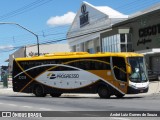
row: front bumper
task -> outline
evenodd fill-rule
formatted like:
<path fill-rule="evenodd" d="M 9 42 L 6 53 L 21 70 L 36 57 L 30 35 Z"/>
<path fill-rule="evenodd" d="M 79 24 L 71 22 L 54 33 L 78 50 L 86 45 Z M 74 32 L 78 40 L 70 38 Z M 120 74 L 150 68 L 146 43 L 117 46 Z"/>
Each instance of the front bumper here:
<path fill-rule="evenodd" d="M 147 93 L 149 89 L 149 87 L 143 88 L 134 88 L 130 86 L 129 85 L 127 92 L 127 94 L 136 94 L 143 93 Z"/>

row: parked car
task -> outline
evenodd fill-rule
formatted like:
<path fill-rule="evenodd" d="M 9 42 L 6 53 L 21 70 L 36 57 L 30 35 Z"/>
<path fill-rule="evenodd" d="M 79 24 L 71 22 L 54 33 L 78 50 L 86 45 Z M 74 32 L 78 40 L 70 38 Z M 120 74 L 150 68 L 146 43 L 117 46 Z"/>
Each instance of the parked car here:
<path fill-rule="evenodd" d="M 160 80 L 160 72 L 156 71 L 148 70 L 148 75 L 149 81 L 153 81 Z"/>

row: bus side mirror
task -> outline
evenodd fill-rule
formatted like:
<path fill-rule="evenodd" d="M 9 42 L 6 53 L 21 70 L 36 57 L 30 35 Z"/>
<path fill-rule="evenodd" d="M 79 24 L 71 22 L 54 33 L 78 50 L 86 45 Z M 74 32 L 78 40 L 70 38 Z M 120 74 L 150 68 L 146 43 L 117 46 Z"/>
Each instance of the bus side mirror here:
<path fill-rule="evenodd" d="M 130 65 L 127 65 L 127 73 L 131 74 L 132 70 Z"/>

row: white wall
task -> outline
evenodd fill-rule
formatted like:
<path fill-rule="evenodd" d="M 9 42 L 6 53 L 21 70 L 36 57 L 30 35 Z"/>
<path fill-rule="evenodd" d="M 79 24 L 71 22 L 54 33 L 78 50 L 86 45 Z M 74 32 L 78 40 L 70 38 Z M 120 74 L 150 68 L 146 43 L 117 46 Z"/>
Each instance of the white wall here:
<path fill-rule="evenodd" d="M 37 46 L 26 46 L 26 48 L 21 48 L 14 52 L 13 54 L 9 55 L 9 73 L 13 72 L 12 71 L 13 65 L 13 61 L 15 58 L 26 57 L 24 56 L 28 57 L 32 57 L 30 56 L 32 52 L 34 54 L 32 55 L 37 55 L 38 51 L 37 53 L 38 49 L 37 51 Z M 68 44 L 44 44 L 46 45 L 41 45 L 39 46 L 40 50 L 40 54 L 50 53 L 59 52 L 70 52 L 71 50 Z M 26 52 L 26 56 L 25 54 Z"/>
<path fill-rule="evenodd" d="M 43 44 L 45 45 L 40 45 L 39 48 L 40 55 L 47 54 L 47 53 L 60 52 L 70 52 L 71 51 L 69 45 L 67 44 Z M 33 46 L 29 47 L 29 45 L 26 50 L 26 56 L 28 57 L 32 55 L 33 53 L 33 55 L 37 55 L 38 53 L 38 51 L 37 46 Z"/>
<path fill-rule="evenodd" d="M 99 6 L 101 7 L 94 6 L 86 2 L 83 2 L 80 7 L 72 24 L 69 30 L 68 31 L 67 36 L 69 45 L 73 48 L 75 48 L 72 46 L 76 46 L 82 43 L 87 43 L 87 41 L 90 41 L 96 39 L 100 40 L 100 34 L 105 31 L 111 29 L 112 25 L 123 20 L 127 19 L 129 17 L 125 15 L 124 15 L 113 9 L 106 6 Z M 88 11 L 88 24 L 85 25 L 81 27 L 80 24 L 80 16 L 83 14 L 81 10 L 82 5 L 84 5 L 85 3 L 86 9 L 86 14 Z M 72 49 L 73 52 L 76 49 Z M 114 15 L 117 14 L 116 17 Z M 111 10 L 112 12 L 110 12 Z M 113 14 L 111 13 L 113 12 Z M 97 47 L 96 45 L 95 47 Z M 78 48 L 77 50 L 79 50 Z"/>

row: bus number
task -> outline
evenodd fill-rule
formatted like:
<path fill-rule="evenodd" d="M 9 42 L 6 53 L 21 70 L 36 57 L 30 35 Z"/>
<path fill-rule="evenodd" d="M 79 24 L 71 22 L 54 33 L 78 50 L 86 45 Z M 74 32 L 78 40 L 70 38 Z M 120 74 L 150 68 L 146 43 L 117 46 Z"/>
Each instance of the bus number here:
<path fill-rule="evenodd" d="M 19 76 L 19 79 L 26 79 L 26 76 Z"/>

